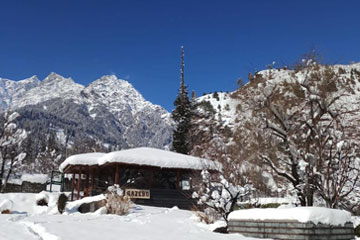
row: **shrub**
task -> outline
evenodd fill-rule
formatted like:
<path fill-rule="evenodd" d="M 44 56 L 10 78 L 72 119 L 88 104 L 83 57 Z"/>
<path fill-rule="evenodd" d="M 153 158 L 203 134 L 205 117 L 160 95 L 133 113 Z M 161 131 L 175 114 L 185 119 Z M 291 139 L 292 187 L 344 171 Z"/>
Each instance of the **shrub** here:
<path fill-rule="evenodd" d="M 275 203 L 266 203 L 268 204 L 264 204 L 260 205 L 260 208 L 277 208 L 283 204 Z"/>
<path fill-rule="evenodd" d="M 354 230 L 355 236 L 360 237 L 360 225 L 357 225 Z"/>
<path fill-rule="evenodd" d="M 219 96 L 217 92 L 215 91 L 213 94 L 213 98 L 215 98 L 218 102 L 219 100 Z"/>
<path fill-rule="evenodd" d="M 49 200 L 49 193 L 48 193 L 44 191 L 43 191 L 39 193 L 38 193 L 35 198 L 36 200 L 36 205 L 39 206 L 48 206 Z"/>
<path fill-rule="evenodd" d="M 275 203 L 260 204 L 256 203 L 242 203 L 240 204 L 239 204 L 237 209 L 236 210 L 240 209 L 244 209 L 261 208 L 277 208 L 283 204 Z"/>
<path fill-rule="evenodd" d="M 59 213 L 61 213 L 61 215 L 64 211 L 66 204 L 68 200 L 68 198 L 63 192 L 59 197 L 57 203 L 57 205 Z"/>
<path fill-rule="evenodd" d="M 214 108 L 213 107 L 210 102 L 206 101 L 202 101 L 198 103 L 197 102 L 196 107 L 197 107 L 208 113 L 213 114 L 216 112 Z"/>
<path fill-rule="evenodd" d="M 123 191 L 121 189 L 118 185 L 114 185 L 114 186 L 109 187 L 106 193 L 106 201 L 107 201 L 106 205 L 107 213 L 110 214 L 124 215 L 128 213 L 133 203 L 129 197 L 123 195 Z"/>
<path fill-rule="evenodd" d="M 42 199 L 39 199 L 36 201 L 36 205 L 41 206 L 48 206 L 48 200 L 45 198 L 40 198 Z"/>
<path fill-rule="evenodd" d="M 229 104 L 226 104 L 225 106 L 225 110 L 228 111 L 230 111 L 230 107 Z"/>
<path fill-rule="evenodd" d="M 203 222 L 207 224 L 211 224 L 215 222 L 216 220 L 220 218 L 220 217 L 213 209 L 207 208 L 203 210 L 198 209 L 200 208 L 194 207 L 192 210 L 194 213 L 198 218 L 200 222 Z"/>
<path fill-rule="evenodd" d="M 3 211 L 2 209 L 1 214 L 9 214 L 12 212 L 8 209 L 4 210 Z"/>
<path fill-rule="evenodd" d="M 346 70 L 343 68 L 339 67 L 338 72 L 340 74 L 346 74 Z"/>

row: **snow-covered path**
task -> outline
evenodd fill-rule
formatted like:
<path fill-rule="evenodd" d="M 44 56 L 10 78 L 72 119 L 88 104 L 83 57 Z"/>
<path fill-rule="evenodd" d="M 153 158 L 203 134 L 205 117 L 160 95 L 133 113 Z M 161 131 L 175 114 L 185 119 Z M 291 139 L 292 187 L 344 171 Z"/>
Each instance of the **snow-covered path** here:
<path fill-rule="evenodd" d="M 106 215 L 85 214 L 33 216 L 26 218 L 26 221 L 43 227 L 49 235 L 58 237 L 53 239 L 73 240 L 78 239 L 85 239 L 90 240 L 101 239 L 114 240 L 119 238 L 137 240 L 170 240 L 185 239 L 189 240 L 196 239 L 218 240 L 227 239 L 234 239 L 241 240 L 246 238 L 239 235 L 228 235 L 213 233 L 204 225 L 196 222 L 192 217 L 192 212 L 180 210 L 175 208 L 171 209 L 144 207 L 138 207 L 132 213 L 126 216 Z M 42 238 L 45 240 L 52 238 Z"/>
<path fill-rule="evenodd" d="M 24 225 L 18 222 L 23 216 L 17 214 L 15 215 L 0 214 L 0 239 L 13 240 L 17 240 L 21 239 L 32 240 L 34 239 L 38 240 L 39 238 L 30 231 L 27 226 Z"/>
<path fill-rule="evenodd" d="M 6 215 L 0 215 L 0 240 L 76 240 L 80 239 L 93 240 L 103 239 L 110 240 L 121 239 L 144 240 L 199 240 L 203 239 L 210 240 L 249 240 L 254 238 L 247 238 L 237 234 L 224 234 L 214 233 L 210 231 L 208 225 L 197 222 L 191 211 L 180 210 L 175 207 L 171 209 L 163 208 L 140 206 L 135 206 L 128 215 L 124 216 L 110 215 L 103 215 L 95 213 L 82 214 L 78 213 L 63 215 L 47 212 L 34 205 L 34 201 L 35 197 L 31 195 L 7 194 L 6 197 L 10 198 L 14 201 L 17 213 Z M 0 202 L 5 195 L 0 194 Z"/>

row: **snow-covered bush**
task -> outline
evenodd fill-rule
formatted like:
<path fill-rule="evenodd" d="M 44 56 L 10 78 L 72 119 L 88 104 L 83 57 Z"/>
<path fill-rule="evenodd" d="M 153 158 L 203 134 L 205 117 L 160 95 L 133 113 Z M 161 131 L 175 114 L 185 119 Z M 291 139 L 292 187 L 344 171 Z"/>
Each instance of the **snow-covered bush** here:
<path fill-rule="evenodd" d="M 192 197 L 198 200 L 198 205 L 203 206 L 206 215 L 207 207 L 213 210 L 227 222 L 228 215 L 233 211 L 238 201 L 245 196 L 249 195 L 251 191 L 251 184 L 245 184 L 241 186 L 233 181 L 229 181 L 229 180 L 225 178 L 225 174 L 220 173 L 216 173 L 212 174 L 206 170 L 203 170 L 201 173 L 202 180 L 197 190 L 192 195 Z"/>
<path fill-rule="evenodd" d="M 109 214 L 124 215 L 128 213 L 130 209 L 133 204 L 131 200 L 128 196 L 124 196 L 124 191 L 117 185 L 113 185 L 108 188 L 106 194 L 106 201 L 107 201 L 106 205 L 107 213 Z"/>
<path fill-rule="evenodd" d="M 206 208 L 202 210 L 202 211 L 197 208 L 193 208 L 195 209 L 192 209 L 195 214 L 201 223 L 202 222 L 203 222 L 207 224 L 212 224 L 217 220 L 219 219 L 219 215 L 214 209 L 210 208 Z"/>
<path fill-rule="evenodd" d="M 0 214 L 10 214 L 14 204 L 13 203 L 11 200 L 7 199 L 3 200 L 0 204 Z"/>
<path fill-rule="evenodd" d="M 45 192 L 43 191 L 36 195 L 36 205 L 39 206 L 48 206 L 49 200 L 49 195 Z"/>

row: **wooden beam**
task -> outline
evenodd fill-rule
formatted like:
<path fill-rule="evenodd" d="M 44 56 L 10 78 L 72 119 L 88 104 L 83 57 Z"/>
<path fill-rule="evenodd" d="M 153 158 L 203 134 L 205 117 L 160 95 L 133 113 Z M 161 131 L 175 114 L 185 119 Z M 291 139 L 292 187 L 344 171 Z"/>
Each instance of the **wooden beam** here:
<path fill-rule="evenodd" d="M 71 201 L 75 200 L 74 199 L 74 195 L 75 181 L 75 171 L 73 172 L 72 181 L 71 196 Z"/>
<path fill-rule="evenodd" d="M 118 185 L 119 183 L 119 165 L 116 165 L 115 178 L 115 179 L 114 183 Z"/>
<path fill-rule="evenodd" d="M 90 170 L 88 169 L 91 167 L 87 166 L 86 169 L 86 176 L 84 190 L 84 197 L 87 197 L 89 194 L 89 174 Z"/>
<path fill-rule="evenodd" d="M 77 200 L 81 199 L 80 198 L 81 184 L 81 172 L 82 168 L 80 165 L 78 175 L 78 179 L 77 194 Z"/>

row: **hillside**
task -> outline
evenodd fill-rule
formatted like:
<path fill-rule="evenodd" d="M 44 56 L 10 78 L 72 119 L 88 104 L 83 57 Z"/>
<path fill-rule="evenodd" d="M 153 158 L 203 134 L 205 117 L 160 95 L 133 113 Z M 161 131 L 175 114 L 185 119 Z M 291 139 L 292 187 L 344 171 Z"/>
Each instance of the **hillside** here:
<path fill-rule="evenodd" d="M 276 195 L 289 188 L 282 180 L 265 170 L 264 163 L 259 160 L 259 154 L 266 154 L 273 157 L 276 148 L 280 148 L 279 143 L 273 142 L 268 130 L 269 126 L 275 128 L 274 124 L 277 120 L 270 114 L 269 109 L 276 109 L 278 115 L 286 121 L 294 114 L 303 115 L 309 110 L 304 104 L 304 90 L 301 84 L 305 82 L 310 86 L 311 90 L 323 99 L 324 106 L 329 105 L 332 100 L 337 99 L 331 106 L 331 111 L 344 113 L 339 115 L 342 124 L 349 127 L 346 133 L 349 137 L 359 142 L 360 136 L 355 126 L 359 125 L 360 114 L 359 110 L 360 102 L 360 63 L 355 64 L 326 66 L 317 65 L 310 71 L 305 65 L 298 69 L 269 69 L 258 72 L 252 76 L 247 84 L 231 93 L 213 93 L 197 98 L 198 103 L 204 102 L 197 108 L 198 116 L 193 119 L 193 126 L 192 133 L 196 133 L 198 137 L 194 138 L 191 153 L 195 155 L 219 160 L 226 159 L 238 163 L 243 167 L 244 174 L 249 169 L 249 179 L 259 182 L 260 186 L 256 186 L 263 194 L 272 192 Z M 299 129 L 289 127 L 291 136 L 296 140 L 302 138 L 304 134 L 300 134 Z"/>

